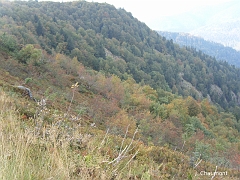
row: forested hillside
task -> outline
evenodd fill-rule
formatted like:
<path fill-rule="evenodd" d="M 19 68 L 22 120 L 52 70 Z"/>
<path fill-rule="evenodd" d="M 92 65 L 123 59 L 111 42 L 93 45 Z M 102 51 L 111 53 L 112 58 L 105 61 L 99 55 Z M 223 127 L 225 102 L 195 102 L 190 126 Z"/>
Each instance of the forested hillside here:
<path fill-rule="evenodd" d="M 226 171 L 230 174 L 224 179 L 239 178 L 240 154 L 240 123 L 239 92 L 240 88 L 239 69 L 218 61 L 207 55 L 189 48 L 182 48 L 153 31 L 133 17 L 130 13 L 107 4 L 91 3 L 83 1 L 66 3 L 36 2 L 0 2 L 0 124 L 1 141 L 0 160 L 4 165 L 0 172 L 0 179 L 46 179 L 50 178 L 65 179 L 126 179 L 194 179 L 195 175 L 203 171 L 214 172 L 217 165 L 218 171 Z M 22 86 L 31 89 L 32 95 L 27 94 L 22 91 Z M 209 179 L 208 175 L 199 179 Z"/>
<path fill-rule="evenodd" d="M 169 40 L 173 39 L 173 42 L 178 44 L 182 46 L 188 46 L 186 47 L 196 48 L 197 51 L 201 51 L 204 53 L 216 58 L 216 60 L 223 61 L 225 61 L 232 65 L 235 65 L 236 67 L 240 67 L 240 52 L 235 50 L 230 47 L 225 47 L 224 45 L 217 43 L 208 41 L 203 39 L 204 38 L 197 37 L 187 33 L 179 33 L 159 31 L 158 32 L 160 35 L 165 37 Z"/>
<path fill-rule="evenodd" d="M 197 99 L 210 98 L 212 102 L 220 104 L 221 107 L 228 108 L 239 103 L 239 95 L 240 83 L 239 78 L 240 70 L 225 63 L 219 62 L 207 55 L 192 49 L 185 49 L 162 37 L 137 20 L 129 13 L 122 9 L 116 9 L 108 4 L 90 3 L 82 1 L 80 2 L 65 3 L 43 2 L 39 3 L 35 2 L 23 2 L 1 3 L 0 16 L 1 14 L 1 32 L 2 36 L 11 36 L 12 40 L 22 45 L 31 44 L 38 44 L 50 54 L 59 53 L 68 55 L 72 58 L 75 57 L 86 66 L 90 67 L 98 71 L 102 70 L 107 73 L 112 73 L 118 76 L 122 79 L 126 79 L 129 73 L 135 79 L 137 83 L 148 84 L 156 89 L 160 88 L 186 97 L 189 95 Z M 107 54 L 109 51 L 112 55 Z"/>

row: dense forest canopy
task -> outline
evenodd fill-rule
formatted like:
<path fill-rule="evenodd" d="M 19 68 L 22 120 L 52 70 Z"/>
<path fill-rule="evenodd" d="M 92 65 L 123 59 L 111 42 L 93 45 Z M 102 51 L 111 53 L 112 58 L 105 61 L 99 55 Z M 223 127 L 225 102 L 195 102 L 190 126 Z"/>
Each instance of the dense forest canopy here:
<path fill-rule="evenodd" d="M 240 98 L 239 94 L 240 84 L 239 77 L 240 73 L 239 69 L 223 62 L 218 62 L 213 58 L 194 49 L 182 48 L 151 30 L 143 23 L 139 21 L 123 9 L 117 9 L 113 6 L 103 3 L 89 3 L 84 1 L 64 3 L 56 2 L 39 2 L 1 2 L 0 12 L 1 20 L 1 32 L 2 36 L 9 36 L 20 44 L 38 44 L 50 54 L 57 53 L 63 53 L 71 57 L 75 57 L 85 65 L 99 71 L 102 70 L 108 73 L 115 74 L 121 78 L 126 80 L 128 74 L 132 76 L 138 83 L 148 84 L 156 89 L 160 88 L 186 97 L 189 95 L 197 99 L 209 98 L 212 102 L 217 103 L 222 107 L 226 109 L 239 104 Z M 110 52 L 114 56 L 106 56 L 106 50 Z"/>
<path fill-rule="evenodd" d="M 189 47 L 196 48 L 196 50 L 201 51 L 204 53 L 216 58 L 219 61 L 225 61 L 232 65 L 234 65 L 239 68 L 240 66 L 240 52 L 230 47 L 225 46 L 219 43 L 214 42 L 205 40 L 203 38 L 191 35 L 191 34 L 186 33 L 168 32 L 162 31 L 158 31 L 159 34 L 165 37 L 169 40 L 173 39 L 173 41 L 181 46 L 185 46 Z"/>

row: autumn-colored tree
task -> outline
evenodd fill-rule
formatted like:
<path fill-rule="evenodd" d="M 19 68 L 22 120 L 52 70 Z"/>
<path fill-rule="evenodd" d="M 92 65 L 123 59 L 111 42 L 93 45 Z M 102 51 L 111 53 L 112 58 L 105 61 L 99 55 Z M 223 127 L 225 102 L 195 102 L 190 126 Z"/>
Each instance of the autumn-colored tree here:
<path fill-rule="evenodd" d="M 188 98 L 186 100 L 188 111 L 189 116 L 196 116 L 201 112 L 201 108 L 200 106 L 192 97 L 188 96 Z"/>
<path fill-rule="evenodd" d="M 215 114 L 215 110 L 211 104 L 209 103 L 208 99 L 204 99 L 201 103 L 202 114 L 206 117 L 207 115 L 211 114 Z"/>
<path fill-rule="evenodd" d="M 182 98 L 178 98 L 176 99 L 175 99 L 170 103 L 166 106 L 166 108 L 169 115 L 172 111 L 176 111 L 178 112 L 184 117 L 188 116 L 188 109 L 186 103 L 186 101 Z"/>
<path fill-rule="evenodd" d="M 159 133 L 162 138 L 162 145 L 166 144 L 164 143 L 170 144 L 172 148 L 180 148 L 183 143 L 183 141 L 181 135 L 182 131 L 181 128 L 176 127 L 171 121 L 165 120 L 161 125 L 160 129 L 161 129 L 160 133 Z"/>
<path fill-rule="evenodd" d="M 68 57 L 62 54 L 58 53 L 55 56 L 56 63 L 58 63 L 61 68 L 66 71 L 66 74 L 71 75 L 69 74 L 77 76 L 78 74 L 78 70 L 80 67 L 80 61 L 79 63 L 76 57 L 74 57 L 71 59 Z"/>
<path fill-rule="evenodd" d="M 124 96 L 124 88 L 122 83 L 120 79 L 116 76 L 112 75 L 108 77 L 107 77 L 100 73 L 98 73 L 97 76 L 96 82 L 94 86 L 94 89 L 105 98 L 109 99 L 110 100 L 114 100 L 118 102 L 119 103 L 123 100 Z"/>
<path fill-rule="evenodd" d="M 158 96 L 157 91 L 153 89 L 153 88 L 148 85 L 144 85 L 146 86 L 143 86 L 143 91 L 149 99 L 154 100 L 152 101 L 157 100 Z"/>
<path fill-rule="evenodd" d="M 126 107 L 132 109 L 138 110 L 149 109 L 151 102 L 151 100 L 146 96 L 142 86 L 139 86 L 141 85 L 135 83 L 135 82 L 132 78 L 128 78 L 127 80 L 123 82 L 124 87 L 125 91 L 125 99 L 123 103 L 124 107 Z"/>
<path fill-rule="evenodd" d="M 90 117 L 92 117 L 94 121 L 97 125 L 101 125 L 101 127 L 106 127 L 105 121 L 106 123 L 107 119 L 113 117 L 120 109 L 116 103 L 115 101 L 112 101 L 104 98 L 100 95 L 96 95 L 89 101 L 91 106 L 89 112 Z"/>
<path fill-rule="evenodd" d="M 128 128 L 128 132 L 127 136 L 129 137 L 133 137 L 134 133 L 136 129 L 136 124 L 135 120 L 131 117 L 129 117 L 129 116 L 125 110 L 120 110 L 116 115 L 110 118 L 109 119 L 106 123 L 107 126 L 110 130 L 110 132 L 115 133 L 113 134 L 124 136 L 126 132 L 127 127 Z"/>

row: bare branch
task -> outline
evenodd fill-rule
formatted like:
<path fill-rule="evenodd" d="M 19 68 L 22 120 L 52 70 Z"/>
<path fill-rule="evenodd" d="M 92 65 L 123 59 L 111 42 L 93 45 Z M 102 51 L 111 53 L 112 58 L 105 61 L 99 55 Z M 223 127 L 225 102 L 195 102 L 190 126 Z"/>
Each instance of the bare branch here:
<path fill-rule="evenodd" d="M 138 154 L 139 150 L 137 150 L 133 156 L 131 158 L 125 165 L 121 170 L 125 169 L 128 164 L 132 161 L 134 157 Z M 117 167 L 113 172 L 115 172 L 119 169 Z"/>
<path fill-rule="evenodd" d="M 196 163 L 195 167 L 192 169 L 194 169 L 201 163 L 202 159 L 197 163 Z"/>
<path fill-rule="evenodd" d="M 130 123 L 127 127 L 127 130 L 126 131 L 123 139 L 122 142 L 119 153 L 122 151 L 123 144 L 126 138 L 127 132 L 128 134 L 128 129 L 130 125 Z"/>
<path fill-rule="evenodd" d="M 125 158 L 127 153 L 129 152 L 129 148 L 130 148 L 134 140 L 135 136 L 138 131 L 138 129 L 136 129 L 129 145 L 127 145 L 122 151 L 124 141 L 125 141 L 129 126 L 130 125 L 128 125 L 124 138 L 122 141 L 122 142 L 118 156 L 112 161 L 107 164 L 111 164 L 115 162 L 116 164 L 120 162 L 123 158 Z M 133 149 L 132 147 L 131 151 Z"/>
<path fill-rule="evenodd" d="M 109 128 L 108 128 L 103 140 L 102 141 L 98 149 L 100 149 L 104 143 L 109 131 Z"/>
<path fill-rule="evenodd" d="M 138 127 L 135 131 L 130 144 L 129 143 L 128 147 L 123 156 L 125 156 L 125 155 L 128 151 L 133 142 L 134 139 L 137 132 L 138 132 Z"/>

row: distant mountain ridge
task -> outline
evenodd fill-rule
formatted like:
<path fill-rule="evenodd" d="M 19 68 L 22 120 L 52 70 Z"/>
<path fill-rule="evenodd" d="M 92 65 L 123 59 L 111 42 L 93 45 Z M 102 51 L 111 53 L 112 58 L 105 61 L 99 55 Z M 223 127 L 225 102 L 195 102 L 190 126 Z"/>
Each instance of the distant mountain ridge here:
<path fill-rule="evenodd" d="M 203 38 L 194 36 L 188 33 L 169 32 L 165 31 L 157 31 L 160 35 L 165 37 L 169 40 L 171 40 L 171 39 L 176 43 L 182 46 L 187 46 L 189 47 L 196 48 L 196 50 L 199 50 L 209 55 L 214 57 L 218 60 L 225 61 L 232 65 L 234 65 L 238 67 L 240 67 L 240 52 L 230 47 L 226 47 L 222 44 L 211 41 L 204 40 Z"/>
<path fill-rule="evenodd" d="M 215 24 L 204 26 L 200 28 L 190 32 L 192 34 L 198 36 L 200 36 L 207 40 L 212 41 L 223 44 L 225 46 L 229 46 L 239 51 L 240 49 L 240 34 L 239 36 L 240 28 L 240 20 L 232 20 L 234 21 L 219 23 L 220 24 Z"/>
<path fill-rule="evenodd" d="M 208 7 L 204 8 L 194 9 L 192 11 L 181 14 L 177 16 L 172 16 L 159 19 L 158 23 L 160 27 L 158 30 L 162 31 L 177 32 L 183 32 L 187 33 L 204 38 L 206 40 L 224 44 L 222 45 L 231 47 L 236 50 L 240 50 L 240 36 L 238 32 L 240 31 L 240 1 L 235 0 L 222 3 L 213 7 Z"/>
<path fill-rule="evenodd" d="M 209 40 L 220 43 L 226 46 L 229 46 L 237 50 L 240 50 L 240 34 L 239 36 L 240 28 L 240 10 L 239 12 L 240 6 L 240 1 L 233 1 L 231 5 L 230 6 L 226 6 L 225 9 L 222 10 L 217 13 L 213 16 L 209 18 L 208 23 L 203 26 L 194 30 L 190 31 L 191 34 L 203 37 L 204 39 Z"/>

